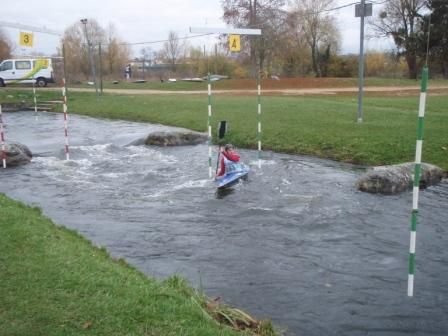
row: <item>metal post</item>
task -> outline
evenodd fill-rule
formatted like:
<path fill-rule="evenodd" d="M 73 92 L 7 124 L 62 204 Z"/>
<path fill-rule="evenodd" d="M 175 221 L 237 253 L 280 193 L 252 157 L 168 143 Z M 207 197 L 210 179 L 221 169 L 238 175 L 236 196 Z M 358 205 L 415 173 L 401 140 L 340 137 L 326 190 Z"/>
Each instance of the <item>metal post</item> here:
<path fill-rule="evenodd" d="M 419 192 L 421 168 L 421 162 L 423 143 L 424 120 L 428 75 L 428 69 L 426 65 L 422 72 L 421 88 L 418 118 L 417 138 L 416 147 L 415 164 L 413 188 L 413 204 L 411 216 L 410 246 L 409 253 L 408 287 L 408 296 L 413 297 L 414 284 L 415 264 L 416 231 L 418 219 L 418 206 Z"/>
<path fill-rule="evenodd" d="M 99 65 L 100 83 L 100 92 L 102 96 L 103 94 L 103 84 L 102 67 L 102 50 L 101 43 L 99 43 Z"/>
<path fill-rule="evenodd" d="M 88 48 L 89 60 L 94 81 L 96 94 L 97 98 L 99 94 L 98 91 L 98 87 L 97 83 L 96 74 L 95 64 L 93 58 L 92 50 L 92 45 L 89 39 L 87 31 L 87 19 L 82 19 L 81 22 L 83 23 L 84 27 L 85 36 L 87 43 Z"/>
<path fill-rule="evenodd" d="M 258 151 L 258 165 L 260 169 L 261 167 L 261 81 L 260 76 L 261 68 L 258 73 L 257 80 L 257 104 L 258 102 L 257 116 L 258 126 L 257 131 Z"/>
<path fill-rule="evenodd" d="M 359 66 L 359 80 L 358 107 L 357 122 L 360 123 L 363 121 L 363 96 L 364 74 L 364 28 L 365 6 L 365 0 L 361 0 L 360 33 L 360 43 Z"/>
<path fill-rule="evenodd" d="M 66 61 L 65 63 L 66 56 L 65 49 L 65 45 L 66 44 L 62 43 L 62 59 L 63 65 L 62 69 L 63 73 L 63 77 L 65 81 L 65 82 L 69 81 L 67 74 L 66 67 Z M 68 95 L 68 89 L 66 85 L 65 84 L 66 88 L 66 95 Z"/>

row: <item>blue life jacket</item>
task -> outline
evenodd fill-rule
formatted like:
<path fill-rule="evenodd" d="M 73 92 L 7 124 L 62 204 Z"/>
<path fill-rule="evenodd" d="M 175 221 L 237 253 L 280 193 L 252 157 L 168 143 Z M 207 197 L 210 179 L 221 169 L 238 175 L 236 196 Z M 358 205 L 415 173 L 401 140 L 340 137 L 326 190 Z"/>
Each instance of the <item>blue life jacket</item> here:
<path fill-rule="evenodd" d="M 230 173 L 239 172 L 243 170 L 244 170 L 244 165 L 238 162 L 236 162 L 229 160 L 224 154 L 223 156 L 225 168 L 225 175 Z"/>

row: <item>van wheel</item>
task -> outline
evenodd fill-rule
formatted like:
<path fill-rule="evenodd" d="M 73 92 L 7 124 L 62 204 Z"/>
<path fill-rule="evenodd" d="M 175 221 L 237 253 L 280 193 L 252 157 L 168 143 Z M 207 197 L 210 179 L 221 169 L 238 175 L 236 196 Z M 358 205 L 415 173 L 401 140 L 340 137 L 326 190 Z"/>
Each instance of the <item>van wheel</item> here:
<path fill-rule="evenodd" d="M 47 80 L 46 82 L 45 78 L 38 78 L 36 81 L 36 85 L 39 87 L 46 87 L 47 85 Z"/>
<path fill-rule="evenodd" d="M 5 83 L 4 83 L 3 79 L 0 78 L 0 87 L 5 87 Z"/>

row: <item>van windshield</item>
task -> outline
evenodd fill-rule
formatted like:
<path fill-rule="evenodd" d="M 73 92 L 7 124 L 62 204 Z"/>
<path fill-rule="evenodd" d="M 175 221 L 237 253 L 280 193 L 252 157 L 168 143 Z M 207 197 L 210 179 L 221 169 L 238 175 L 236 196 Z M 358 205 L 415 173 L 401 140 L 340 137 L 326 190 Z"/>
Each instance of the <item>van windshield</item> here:
<path fill-rule="evenodd" d="M 12 70 L 13 66 L 12 61 L 7 61 L 3 62 L 0 66 L 0 71 L 3 71 Z"/>

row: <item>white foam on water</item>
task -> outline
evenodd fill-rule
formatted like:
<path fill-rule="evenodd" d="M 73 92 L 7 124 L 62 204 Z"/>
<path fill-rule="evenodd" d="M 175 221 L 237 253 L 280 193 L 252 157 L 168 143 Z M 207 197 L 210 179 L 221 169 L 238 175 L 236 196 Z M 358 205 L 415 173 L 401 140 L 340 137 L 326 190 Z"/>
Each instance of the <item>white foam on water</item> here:
<path fill-rule="evenodd" d="M 91 163 L 88 159 L 74 160 L 68 160 L 62 159 L 55 157 L 36 157 L 33 161 L 41 165 L 43 169 L 40 169 L 41 173 L 50 178 L 56 181 L 61 182 L 70 182 L 80 184 L 94 184 L 94 182 L 90 181 L 89 178 L 94 175 L 90 171 Z"/>
<path fill-rule="evenodd" d="M 100 145 L 73 146 L 69 147 L 73 150 L 79 150 L 93 158 L 110 159 L 112 159 L 116 154 L 116 150 L 110 150 L 115 146 L 111 144 L 98 144 Z"/>
<path fill-rule="evenodd" d="M 266 160 L 262 159 L 260 160 L 256 159 L 258 160 L 253 160 L 249 162 L 249 164 L 251 167 L 254 166 L 258 167 L 259 163 L 263 166 L 274 165 L 278 163 L 274 160 Z"/>
<path fill-rule="evenodd" d="M 203 188 L 212 182 L 208 179 L 203 179 L 201 180 L 191 180 L 179 185 L 175 185 L 172 190 L 179 190 L 187 188 Z"/>
<path fill-rule="evenodd" d="M 162 152 L 148 147 L 142 146 L 129 146 L 125 149 L 132 153 L 126 155 L 127 158 L 143 158 L 147 157 L 151 159 L 151 160 L 155 160 L 160 161 L 166 163 L 175 163 L 179 160 L 175 157 L 176 156 L 163 154 Z"/>
<path fill-rule="evenodd" d="M 282 180 L 282 184 L 285 185 L 291 185 L 292 183 L 288 180 L 284 178 Z"/>
<path fill-rule="evenodd" d="M 121 173 L 116 172 L 113 172 L 109 173 L 103 173 L 99 175 L 102 177 L 115 179 L 113 178 L 119 178 L 127 176 L 132 175 L 135 173 L 133 172 L 119 172 Z"/>
<path fill-rule="evenodd" d="M 155 199 L 162 198 L 166 197 L 174 192 L 185 189 L 192 188 L 204 188 L 208 186 L 211 182 L 211 180 L 207 179 L 202 179 L 200 180 L 190 180 L 186 182 L 179 184 L 174 184 L 170 186 L 166 186 L 163 190 L 158 190 L 149 194 L 143 195 L 144 198 Z"/>
<path fill-rule="evenodd" d="M 271 208 L 262 207 L 258 207 L 254 206 L 256 207 L 250 207 L 247 209 L 252 210 L 259 210 L 269 212 L 269 211 L 273 211 L 275 209 Z"/>

